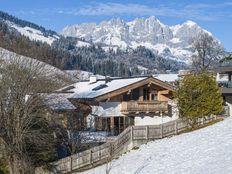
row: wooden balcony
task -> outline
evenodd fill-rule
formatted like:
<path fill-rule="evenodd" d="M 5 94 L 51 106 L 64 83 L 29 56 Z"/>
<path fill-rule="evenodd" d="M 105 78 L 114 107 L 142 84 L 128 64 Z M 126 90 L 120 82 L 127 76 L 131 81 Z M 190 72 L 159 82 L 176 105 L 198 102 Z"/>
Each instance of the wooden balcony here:
<path fill-rule="evenodd" d="M 127 102 L 122 102 L 121 105 L 121 112 L 124 113 L 141 113 L 149 113 L 164 112 L 168 111 L 168 107 L 167 102 L 151 101 L 146 102 L 142 101 L 131 101 Z"/>

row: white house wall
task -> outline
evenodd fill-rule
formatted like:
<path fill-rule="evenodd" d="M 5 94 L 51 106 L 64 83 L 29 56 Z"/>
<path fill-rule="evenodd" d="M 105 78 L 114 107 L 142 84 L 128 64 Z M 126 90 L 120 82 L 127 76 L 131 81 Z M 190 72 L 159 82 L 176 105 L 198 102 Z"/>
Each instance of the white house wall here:
<path fill-rule="evenodd" d="M 171 101 L 169 101 L 168 104 L 169 105 L 171 106 L 172 114 L 172 118 L 176 119 L 179 118 L 179 109 L 178 108 L 177 101 L 173 100 Z"/>
<path fill-rule="evenodd" d="M 101 102 L 100 101 L 99 106 L 91 106 L 92 110 L 92 113 L 87 116 L 87 124 L 88 128 L 89 128 L 93 127 L 94 123 L 94 117 L 120 117 L 125 116 L 125 115 L 121 113 L 121 103 L 119 102 Z"/>
<path fill-rule="evenodd" d="M 232 96 L 225 96 L 226 103 L 229 107 L 229 115 L 232 116 Z"/>
<path fill-rule="evenodd" d="M 168 103 L 172 108 L 172 115 L 170 116 L 163 116 L 165 115 L 161 116 L 160 115 L 156 116 L 158 115 L 151 117 L 153 116 L 147 116 L 141 117 L 137 116 L 134 121 L 136 126 L 149 125 L 157 125 L 171 121 L 175 120 L 179 118 L 179 109 L 178 109 L 176 101 L 169 101 Z"/>
<path fill-rule="evenodd" d="M 99 106 L 91 106 L 92 108 L 92 114 L 96 115 L 100 117 L 119 117 L 124 116 L 121 112 L 121 103 L 119 102 L 101 102 L 100 101 Z"/>

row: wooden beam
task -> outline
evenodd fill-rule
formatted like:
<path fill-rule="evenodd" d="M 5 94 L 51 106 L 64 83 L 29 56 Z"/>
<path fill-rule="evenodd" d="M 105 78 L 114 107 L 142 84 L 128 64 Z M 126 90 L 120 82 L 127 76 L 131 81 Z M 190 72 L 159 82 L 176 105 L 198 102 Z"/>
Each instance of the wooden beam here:
<path fill-rule="evenodd" d="M 110 129 L 113 130 L 114 128 L 114 117 L 112 115 L 110 118 Z"/>
<path fill-rule="evenodd" d="M 124 116 L 123 119 L 123 128 L 125 131 L 126 127 L 126 116 Z"/>
<path fill-rule="evenodd" d="M 119 135 L 121 133 L 120 130 L 120 117 L 118 117 L 118 129 Z"/>
<path fill-rule="evenodd" d="M 139 90 L 139 101 L 143 101 L 143 87 L 140 87 Z"/>
<path fill-rule="evenodd" d="M 160 92 L 160 94 L 169 94 L 169 90 L 163 90 L 158 92 Z"/>

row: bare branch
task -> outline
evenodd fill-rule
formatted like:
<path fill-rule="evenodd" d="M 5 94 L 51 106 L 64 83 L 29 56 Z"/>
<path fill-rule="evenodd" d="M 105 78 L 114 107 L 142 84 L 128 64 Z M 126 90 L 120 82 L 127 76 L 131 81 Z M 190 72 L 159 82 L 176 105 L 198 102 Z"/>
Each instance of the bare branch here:
<path fill-rule="evenodd" d="M 215 39 L 210 35 L 207 33 L 201 33 L 195 38 L 193 38 L 192 42 L 192 46 L 195 52 L 192 57 L 192 64 L 193 68 L 197 71 L 205 71 L 210 69 L 213 68 L 214 65 L 218 63 L 225 53 L 225 51 L 221 44 Z"/>

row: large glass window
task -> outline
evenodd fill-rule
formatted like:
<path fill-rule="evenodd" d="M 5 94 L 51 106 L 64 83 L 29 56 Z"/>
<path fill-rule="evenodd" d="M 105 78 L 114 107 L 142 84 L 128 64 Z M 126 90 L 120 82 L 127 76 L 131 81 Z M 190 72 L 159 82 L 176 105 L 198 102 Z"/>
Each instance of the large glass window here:
<path fill-rule="evenodd" d="M 139 88 L 132 90 L 131 95 L 131 100 L 137 101 L 138 99 L 139 101 Z"/>
<path fill-rule="evenodd" d="M 149 88 L 144 88 L 143 91 L 143 99 L 144 101 L 148 101 L 149 99 L 149 97 L 150 93 Z"/>
<path fill-rule="evenodd" d="M 130 101 L 130 94 L 124 94 L 123 97 L 123 101 Z"/>
<path fill-rule="evenodd" d="M 219 79 L 217 80 L 222 81 L 228 81 L 229 79 L 229 75 L 227 74 L 219 74 Z"/>
<path fill-rule="evenodd" d="M 123 101 L 131 101 L 131 100 L 135 101 L 139 100 L 139 88 L 133 90 L 129 93 L 127 93 L 123 95 Z"/>
<path fill-rule="evenodd" d="M 157 101 L 158 99 L 157 94 L 151 94 L 151 100 L 153 101 Z"/>

